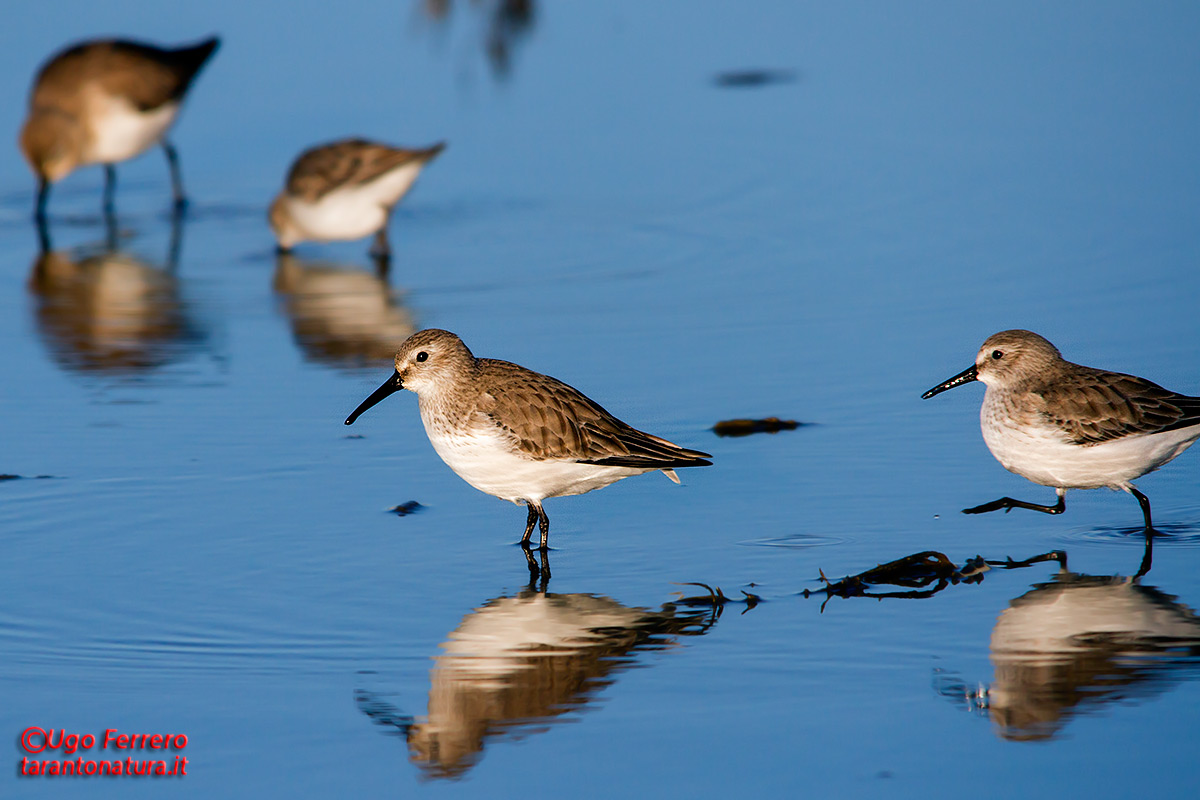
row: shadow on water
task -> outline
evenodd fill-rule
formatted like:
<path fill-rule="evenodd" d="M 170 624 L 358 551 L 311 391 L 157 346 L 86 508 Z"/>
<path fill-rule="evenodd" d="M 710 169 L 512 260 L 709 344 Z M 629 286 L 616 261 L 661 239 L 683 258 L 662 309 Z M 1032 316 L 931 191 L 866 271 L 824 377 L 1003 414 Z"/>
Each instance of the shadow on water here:
<path fill-rule="evenodd" d="M 173 220 L 171 240 L 162 266 L 152 266 L 130 252 L 119 250 L 115 219 L 108 220 L 107 240 L 104 246 L 54 251 L 47 228 L 38 228 L 43 247 L 33 263 L 28 287 L 37 298 L 36 317 L 38 330 L 56 361 L 69 370 L 121 373 L 133 373 L 157 368 L 197 349 L 208 338 L 200 327 L 189 318 L 187 305 L 182 298 L 176 273 L 182 237 L 182 221 L 177 217 Z"/>
<path fill-rule="evenodd" d="M 388 283 L 385 270 L 378 265 L 373 273 L 352 266 L 322 261 L 308 261 L 289 254 L 279 254 L 276 261 L 274 288 L 283 301 L 283 307 L 291 322 L 294 339 L 305 357 L 314 362 L 346 369 L 381 366 L 391 363 L 400 344 L 417 329 L 415 319 Z"/>
<path fill-rule="evenodd" d="M 691 598 L 652 609 L 627 606 L 607 597 L 586 593 L 552 593 L 532 583 L 519 593 L 492 598 L 466 615 L 441 645 L 442 653 L 434 657 L 426 716 L 415 719 L 386 700 L 385 694 L 359 687 L 354 700 L 361 712 L 407 741 L 409 757 L 426 778 L 461 778 L 479 761 L 488 743 L 547 731 L 553 723 L 571 720 L 595 701 L 599 692 L 614 683 L 619 673 L 636 665 L 640 654 L 673 646 L 680 637 L 705 635 L 721 616 L 721 604 Z"/>
<path fill-rule="evenodd" d="M 1073 716 L 1093 712 L 1108 704 L 1140 701 L 1160 694 L 1185 681 L 1200 679 L 1200 617 L 1175 597 L 1141 582 L 1151 565 L 1154 538 L 1147 538 L 1141 565 L 1133 576 L 1094 576 L 1070 572 L 1065 566 L 1050 580 L 1014 599 L 998 618 L 989 641 L 994 674 L 992 685 L 971 688 L 951 673 L 940 673 L 935 681 L 936 691 L 990 717 L 1000 737 L 1014 741 L 1043 741 L 1053 739 Z"/>

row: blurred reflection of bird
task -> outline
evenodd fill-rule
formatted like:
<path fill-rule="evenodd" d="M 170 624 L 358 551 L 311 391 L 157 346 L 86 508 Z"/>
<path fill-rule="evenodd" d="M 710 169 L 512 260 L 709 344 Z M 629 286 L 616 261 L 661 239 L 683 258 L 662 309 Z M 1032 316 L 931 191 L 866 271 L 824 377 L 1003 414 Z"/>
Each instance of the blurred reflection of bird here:
<path fill-rule="evenodd" d="M 536 19 L 536 8 L 534 0 L 472 0 L 471 7 L 486 18 L 486 30 L 484 38 L 484 49 L 493 74 L 496 78 L 505 79 L 511 72 L 512 54 L 516 47 L 533 29 Z M 448 22 L 452 8 L 451 0 L 421 0 L 420 5 L 423 15 L 433 21 L 443 24 Z"/>
<path fill-rule="evenodd" d="M 284 308 L 291 321 L 295 340 L 306 357 L 316 362 L 344 368 L 373 367 L 391 362 L 399 345 L 415 331 L 414 319 L 383 276 L 349 266 L 320 261 L 307 261 L 283 252 L 277 258 L 274 287 L 284 301 Z"/>
<path fill-rule="evenodd" d="M 657 610 L 625 606 L 609 598 L 586 594 L 554 594 L 530 590 L 494 599 L 467 615 L 442 645 L 443 653 L 435 658 L 426 717 L 415 721 L 369 692 L 360 690 L 355 697 L 361 711 L 406 735 L 411 759 L 428 778 L 461 777 L 477 762 L 489 740 L 544 731 L 549 723 L 566 720 L 593 701 L 597 692 L 613 683 L 615 674 L 633 665 L 637 652 L 671 647 L 678 636 L 704 634 L 717 619 L 713 609 L 680 612 L 670 603 Z"/>
<path fill-rule="evenodd" d="M 36 316 L 40 333 L 57 361 L 70 370 L 124 373 L 142 371 L 163 365 L 196 348 L 206 337 L 188 318 L 186 303 L 182 300 L 174 269 L 178 251 L 178 226 L 167 263 L 161 270 L 130 254 L 107 248 L 91 254 L 72 255 L 70 251 L 45 250 L 34 261 L 29 284 L 37 300 Z"/>
<path fill-rule="evenodd" d="M 21 131 L 20 145 L 39 181 L 35 216 L 43 221 L 50 186 L 77 168 L 92 164 L 104 164 L 106 169 L 105 208 L 111 215 L 115 188 L 115 163 L 136 157 L 155 145 L 162 145 L 171 171 L 176 208 L 186 203 L 176 151 L 166 137 L 179 112 L 187 90 L 220 43 L 214 37 L 192 46 L 171 49 L 125 40 L 98 40 L 79 43 L 56 54 L 40 69 L 31 92 L 29 114 Z"/>
<path fill-rule="evenodd" d="M 1140 577 L 1092 576 L 1062 571 L 1052 581 L 1037 585 L 1029 592 L 1015 599 L 1000 616 L 992 632 L 990 649 L 996 677 L 986 692 L 986 708 L 1002 738 L 1025 741 L 1052 739 L 1071 716 L 1109 704 L 1157 695 L 1183 680 L 1200 679 L 1200 618 L 1177 598 L 1140 583 Z"/>

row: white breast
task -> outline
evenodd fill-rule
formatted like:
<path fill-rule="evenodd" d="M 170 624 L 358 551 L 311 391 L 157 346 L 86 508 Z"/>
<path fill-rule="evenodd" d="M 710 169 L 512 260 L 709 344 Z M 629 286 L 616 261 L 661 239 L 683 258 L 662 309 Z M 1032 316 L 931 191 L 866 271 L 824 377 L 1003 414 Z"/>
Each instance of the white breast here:
<path fill-rule="evenodd" d="M 292 222 L 303 231 L 305 239 L 320 241 L 349 240 L 362 238 L 377 231 L 386 225 L 389 211 L 410 188 L 420 171 L 421 165 L 413 163 L 400 167 L 368 183 L 340 188 L 329 192 L 314 202 L 287 196 L 285 202 Z"/>
<path fill-rule="evenodd" d="M 82 162 L 86 164 L 95 163 L 116 163 L 136 156 L 159 143 L 163 138 L 178 114 L 180 107 L 179 103 L 167 103 L 154 110 L 142 112 L 124 98 L 98 94 L 90 96 L 87 107 L 87 119 L 90 136 L 84 151 Z"/>
<path fill-rule="evenodd" d="M 981 409 L 981 429 L 988 448 L 1005 468 L 1038 484 L 1059 488 L 1125 488 L 1135 479 L 1162 466 L 1178 455 L 1200 437 L 1200 426 L 1162 433 L 1133 435 L 1094 445 L 1071 444 L 1062 431 L 1049 424 L 1020 424 L 1009 415 L 1002 403 L 994 399 L 993 390 L 989 388 Z"/>
<path fill-rule="evenodd" d="M 624 478 L 644 473 L 650 470 L 583 464 L 568 460 L 533 460 L 512 449 L 510 443 L 500 436 L 484 432 L 466 433 L 445 431 L 421 409 L 427 434 L 436 452 L 451 469 L 467 482 L 481 491 L 512 502 L 526 500 L 540 503 L 544 498 L 580 494 L 604 487 Z"/>

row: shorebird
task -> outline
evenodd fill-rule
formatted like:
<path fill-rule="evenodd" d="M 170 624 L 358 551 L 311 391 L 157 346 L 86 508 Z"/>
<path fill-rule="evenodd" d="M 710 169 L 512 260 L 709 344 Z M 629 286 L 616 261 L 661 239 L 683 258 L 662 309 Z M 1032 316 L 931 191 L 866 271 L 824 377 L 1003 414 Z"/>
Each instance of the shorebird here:
<path fill-rule="evenodd" d="M 386 261 L 390 255 L 387 227 L 394 207 L 410 189 L 425 165 L 445 148 L 444 141 L 422 149 L 402 149 L 361 139 L 346 139 L 312 148 L 302 153 L 291 166 L 285 186 L 270 206 L 269 219 L 281 252 L 287 252 L 297 243 L 308 240 L 325 241 L 358 239 L 375 232 L 372 254 Z"/>
<path fill-rule="evenodd" d="M 580 494 L 604 487 L 624 478 L 658 469 L 678 485 L 674 467 L 710 466 L 710 454 L 682 448 L 664 439 L 639 431 L 618 419 L 576 389 L 553 378 L 505 361 L 476 358 L 455 333 L 430 328 L 414 334 L 402 344 L 395 358 L 395 372 L 344 420 L 349 426 L 364 412 L 401 388 L 416 392 L 424 428 L 436 452 L 460 477 L 482 492 L 529 507 L 522 544 L 527 550 L 534 525 L 539 524 L 542 552 L 548 548 L 549 520 L 541 504 L 546 498 Z"/>
<path fill-rule="evenodd" d="M 30 109 L 19 139 L 22 150 L 38 179 L 35 218 L 43 224 L 50 185 L 80 167 L 96 163 L 105 165 L 105 212 L 112 213 L 116 177 L 114 164 L 137 156 L 156 145 L 162 146 L 170 168 L 176 209 L 181 209 L 186 203 L 176 150 L 166 136 L 194 79 L 220 43 L 213 37 L 194 45 L 171 50 L 129 40 L 97 40 L 78 43 L 52 57 L 38 72 L 30 97 Z"/>
<path fill-rule="evenodd" d="M 1027 330 L 1010 330 L 994 334 L 984 342 L 972 366 L 921 395 L 925 400 L 952 388 L 980 379 L 987 387 L 980 414 L 983 437 L 989 449 L 1005 468 L 1031 481 L 1057 490 L 1057 503 L 1050 507 L 1004 497 L 963 511 L 969 514 L 1022 508 L 1053 514 L 1064 512 L 1066 489 L 1122 488 L 1139 500 L 1147 532 L 1153 530 L 1149 500 L 1131 482 L 1169 462 L 1200 438 L 1200 398 L 1175 393 L 1142 378 L 1074 364 L 1063 359 L 1057 348 L 1044 338 Z"/>

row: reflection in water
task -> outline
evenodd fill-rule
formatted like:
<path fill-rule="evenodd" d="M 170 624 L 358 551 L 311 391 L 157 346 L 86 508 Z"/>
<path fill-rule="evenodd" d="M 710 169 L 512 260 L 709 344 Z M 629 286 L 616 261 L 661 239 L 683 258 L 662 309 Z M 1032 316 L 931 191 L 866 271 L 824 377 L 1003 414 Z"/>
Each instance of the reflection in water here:
<path fill-rule="evenodd" d="M 188 318 L 175 273 L 179 229 L 175 228 L 168 260 L 163 269 L 153 267 L 131 254 L 118 251 L 111 244 L 98 253 L 81 255 L 50 249 L 48 236 L 43 233 L 44 250 L 34 261 L 29 286 L 38 299 L 36 315 L 39 330 L 55 359 L 68 369 L 122 373 L 143 371 L 159 367 L 196 348 L 206 337 Z"/>
<path fill-rule="evenodd" d="M 633 665 L 637 652 L 670 647 L 678 636 L 703 635 L 719 618 L 719 607 L 689 612 L 669 603 L 658 610 L 628 607 L 610 599 L 589 594 L 552 594 L 530 588 L 516 595 L 494 598 L 466 616 L 445 642 L 432 670 L 427 717 L 416 721 L 363 689 L 355 694 L 360 709 L 378 723 L 395 728 L 406 736 L 411 758 L 428 778 L 461 777 L 477 762 L 490 738 L 516 737 L 544 730 L 546 725 L 582 710 L 598 691 L 614 682 L 614 674 Z"/>
<path fill-rule="evenodd" d="M 993 685 L 984 690 L 966 694 L 976 707 L 986 709 L 1002 738 L 1019 741 L 1051 740 L 1071 717 L 1109 703 L 1145 698 L 1164 692 L 1182 680 L 1200 679 L 1200 617 L 1172 596 L 1140 583 L 1141 577 L 1094 576 L 1071 573 L 1064 568 L 1051 581 L 1035 585 L 1032 590 L 1012 601 L 997 620 L 989 645 L 995 673 Z M 1148 556 L 1142 568 L 1149 568 Z"/>
<path fill-rule="evenodd" d="M 820 594 L 826 595 L 821 607 L 822 613 L 832 597 L 851 598 L 857 597 L 907 599 L 929 599 L 952 585 L 968 585 L 982 582 L 987 572 L 994 568 L 1007 570 L 1022 569 L 1048 561 L 1055 561 L 1065 568 L 1066 554 L 1062 551 L 1054 551 L 1018 561 L 1008 558 L 1001 560 L 990 560 L 977 556 L 966 561 L 962 567 L 957 567 L 945 554 L 935 551 L 925 551 L 888 562 L 859 573 L 832 581 L 821 570 L 819 579 L 823 585 L 817 589 L 805 589 L 800 593 L 806 598 Z M 886 586 L 900 587 L 900 590 L 879 590 Z"/>
<path fill-rule="evenodd" d="M 501 79 L 507 78 L 511 70 L 512 52 L 533 28 L 535 21 L 535 0 L 472 0 L 470 7 L 485 17 L 487 26 L 484 38 L 484 47 L 494 76 Z M 451 0 L 420 0 L 420 5 L 425 17 L 443 24 L 448 22 L 453 4 Z"/>
<path fill-rule="evenodd" d="M 372 367 L 391 362 L 400 344 L 417 330 L 411 313 L 403 307 L 384 276 L 327 262 L 307 261 L 287 253 L 278 255 L 273 287 L 283 297 L 286 311 L 291 320 L 295 338 L 306 357 L 314 361 L 347 368 Z"/>

